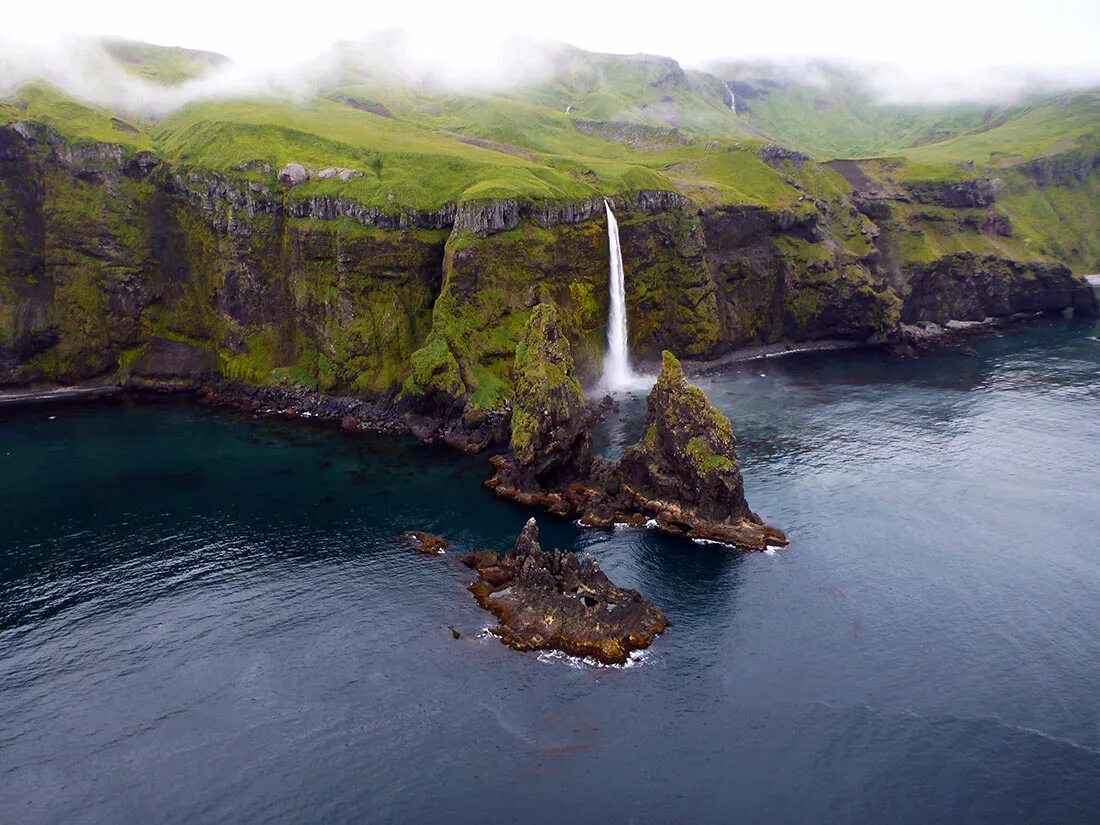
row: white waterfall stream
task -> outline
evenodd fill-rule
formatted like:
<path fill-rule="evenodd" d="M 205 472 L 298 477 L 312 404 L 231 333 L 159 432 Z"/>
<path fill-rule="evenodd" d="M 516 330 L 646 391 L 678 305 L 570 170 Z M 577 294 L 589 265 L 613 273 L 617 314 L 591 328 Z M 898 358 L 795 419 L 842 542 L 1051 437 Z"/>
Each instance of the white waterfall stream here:
<path fill-rule="evenodd" d="M 653 383 L 652 379 L 636 375 L 631 367 L 628 346 L 628 325 L 625 300 L 625 278 L 618 229 L 618 224 L 609 202 L 604 200 L 607 214 L 610 267 L 610 303 L 608 325 L 608 348 L 605 358 L 602 378 L 600 384 L 602 389 L 612 392 L 643 388 Z"/>

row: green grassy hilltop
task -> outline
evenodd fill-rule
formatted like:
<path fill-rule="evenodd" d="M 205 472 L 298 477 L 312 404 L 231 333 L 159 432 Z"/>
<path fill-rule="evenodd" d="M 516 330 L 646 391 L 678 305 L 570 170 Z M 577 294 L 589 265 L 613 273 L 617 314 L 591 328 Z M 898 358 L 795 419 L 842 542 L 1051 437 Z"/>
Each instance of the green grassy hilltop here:
<path fill-rule="evenodd" d="M 32 120 L 48 124 L 70 140 L 116 143 L 129 149 L 153 151 L 182 170 L 254 177 L 259 161 L 276 170 L 293 161 L 314 171 L 341 166 L 357 172 L 349 181 L 312 179 L 297 195 L 332 194 L 382 208 L 432 208 L 479 199 L 517 198 L 566 200 L 648 189 L 676 189 L 703 203 L 749 203 L 779 205 L 797 200 L 800 193 L 758 156 L 761 144 L 774 141 L 819 159 L 888 157 L 897 159 L 896 180 L 971 178 L 988 171 L 1010 174 L 1027 161 L 1081 151 L 1094 153 L 1100 129 L 1100 92 L 1053 95 L 1009 106 L 903 106 L 878 103 L 855 76 L 834 68 L 826 86 L 753 76 L 744 66 L 709 73 L 684 71 L 673 59 L 655 56 L 594 54 L 563 46 L 552 51 L 550 76 L 496 93 L 456 94 L 434 83 L 421 84 L 384 69 L 348 44 L 341 44 L 342 68 L 311 98 L 289 101 L 267 98 L 213 100 L 187 105 L 154 122 L 81 103 L 42 85 L 25 86 L 0 105 L 0 122 Z M 227 59 L 208 53 L 111 39 L 103 47 L 122 69 L 158 84 L 175 85 L 217 70 Z M 737 113 L 729 107 L 736 92 Z"/>

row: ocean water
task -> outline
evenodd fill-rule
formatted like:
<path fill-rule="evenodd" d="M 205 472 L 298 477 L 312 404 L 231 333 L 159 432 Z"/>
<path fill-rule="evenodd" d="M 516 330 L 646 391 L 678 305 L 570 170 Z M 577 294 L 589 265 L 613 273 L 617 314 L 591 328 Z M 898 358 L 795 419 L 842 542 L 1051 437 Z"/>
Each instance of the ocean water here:
<path fill-rule="evenodd" d="M 471 575 L 455 559 L 462 550 L 508 546 L 532 511 L 493 498 L 481 488 L 488 462 L 393 439 L 354 437 L 321 426 L 249 418 L 180 403 L 67 405 L 4 411 L 0 428 L 0 823 L 636 822 L 1100 822 L 1100 347 L 1092 324 L 1052 322 L 973 340 L 978 357 L 946 352 L 905 360 L 864 352 L 806 354 L 742 364 L 698 379 L 735 424 L 750 505 L 790 534 L 791 547 L 772 554 L 743 554 L 632 529 L 587 530 L 540 515 L 544 543 L 595 554 L 614 581 L 637 588 L 666 610 L 672 627 L 630 668 L 597 667 L 560 657 L 516 653 L 480 632 L 491 622 L 465 589 Z M 637 398 L 601 427 L 597 441 L 612 454 L 637 436 L 643 406 Z M 406 529 L 428 529 L 451 538 L 455 553 L 421 557 L 398 537 Z"/>

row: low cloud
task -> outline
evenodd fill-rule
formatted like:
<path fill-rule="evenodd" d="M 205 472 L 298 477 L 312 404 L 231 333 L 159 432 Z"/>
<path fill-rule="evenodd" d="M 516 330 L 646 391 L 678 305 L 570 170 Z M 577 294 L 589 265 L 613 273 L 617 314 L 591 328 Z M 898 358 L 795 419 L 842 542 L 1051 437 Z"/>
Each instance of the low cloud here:
<path fill-rule="evenodd" d="M 926 67 L 885 62 L 860 62 L 828 58 L 806 59 L 791 58 L 738 61 L 712 61 L 701 66 L 724 80 L 771 81 L 786 84 L 806 86 L 823 91 L 843 91 L 861 93 L 880 103 L 887 104 L 939 106 L 958 104 L 1010 104 L 1036 95 L 1092 89 L 1100 86 L 1100 69 L 1056 67 L 1028 68 L 1015 66 L 997 67 Z"/>
<path fill-rule="evenodd" d="M 210 67 L 202 76 L 167 86 L 136 74 L 109 53 L 102 40 L 83 38 L 62 38 L 52 42 L 32 44 L 13 42 L 0 36 L 0 96 L 6 96 L 29 81 L 42 81 L 78 99 L 130 115 L 157 118 L 193 101 L 224 98 L 265 97 L 300 101 L 343 82 L 399 82 L 429 89 L 473 93 L 501 91 L 551 76 L 554 55 L 565 47 L 507 35 L 461 55 L 439 46 L 444 42 L 426 34 L 393 30 L 376 34 L 362 40 L 334 42 L 309 59 L 281 67 L 250 68 L 227 60 Z"/>
<path fill-rule="evenodd" d="M 471 94 L 496 92 L 551 79 L 571 47 L 512 34 L 485 32 L 476 40 L 456 38 L 449 32 L 437 29 L 386 30 L 360 39 L 336 42 L 318 50 L 316 56 L 255 69 L 230 61 L 213 66 L 203 76 L 168 87 L 135 74 L 110 55 L 99 39 L 68 37 L 30 44 L 0 39 L 0 97 L 31 80 L 44 81 L 77 98 L 132 116 L 156 119 L 192 101 L 256 96 L 300 101 L 343 82 L 399 81 L 433 90 L 447 90 Z M 1036 93 L 1100 86 L 1100 67 L 980 67 L 855 62 L 850 60 L 779 57 L 743 61 L 717 60 L 705 62 L 682 60 L 685 66 L 708 69 L 724 80 L 762 77 L 824 89 L 843 84 L 863 91 L 882 102 L 911 104 L 1006 103 Z"/>
<path fill-rule="evenodd" d="M 258 72 L 248 70 L 229 62 L 211 68 L 207 74 L 170 87 L 135 74 L 110 55 L 101 42 L 84 39 L 61 39 L 49 44 L 23 44 L 0 41 L 0 95 L 8 95 L 27 82 L 40 81 L 60 89 L 78 99 L 130 115 L 158 117 L 194 100 L 247 96 L 295 97 L 308 94 L 312 88 L 311 84 L 299 82 L 299 76 L 292 72 Z"/>

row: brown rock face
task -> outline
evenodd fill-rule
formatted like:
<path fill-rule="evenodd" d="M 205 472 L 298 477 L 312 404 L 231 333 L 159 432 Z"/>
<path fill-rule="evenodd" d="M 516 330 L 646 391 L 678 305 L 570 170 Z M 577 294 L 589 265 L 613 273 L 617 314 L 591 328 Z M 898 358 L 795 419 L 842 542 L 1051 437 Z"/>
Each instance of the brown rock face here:
<path fill-rule="evenodd" d="M 159 388 L 174 389 L 196 387 L 204 381 L 220 374 L 220 361 L 216 353 L 184 342 L 154 337 L 134 361 L 128 371 L 127 384 L 134 387 L 155 389 Z"/>
<path fill-rule="evenodd" d="M 735 439 L 730 421 L 710 404 L 702 390 L 687 383 L 680 363 L 666 351 L 660 376 L 648 397 L 644 434 L 640 441 L 626 450 L 620 463 L 620 475 L 632 489 L 650 499 L 676 501 L 707 519 L 742 519 L 750 515 L 743 493 L 743 481 L 737 465 Z"/>
<path fill-rule="evenodd" d="M 428 555 L 440 555 L 444 553 L 446 548 L 450 546 L 450 542 L 442 537 L 422 531 L 407 531 L 404 535 L 418 552 Z"/>
<path fill-rule="evenodd" d="M 533 518 L 528 521 L 510 554 L 500 557 L 493 551 L 466 554 L 462 562 L 477 571 L 479 579 L 469 586 L 480 606 L 495 614 L 500 624 L 491 631 L 516 650 L 559 650 L 572 655 L 591 657 L 605 663 L 624 663 L 632 651 L 646 648 L 669 624 L 662 611 L 634 590 L 618 587 L 609 580 L 592 557 L 579 560 L 575 554 L 556 550 L 547 553 L 539 547 L 537 522 Z"/>

